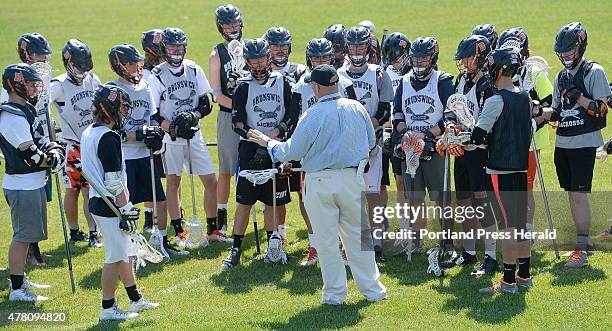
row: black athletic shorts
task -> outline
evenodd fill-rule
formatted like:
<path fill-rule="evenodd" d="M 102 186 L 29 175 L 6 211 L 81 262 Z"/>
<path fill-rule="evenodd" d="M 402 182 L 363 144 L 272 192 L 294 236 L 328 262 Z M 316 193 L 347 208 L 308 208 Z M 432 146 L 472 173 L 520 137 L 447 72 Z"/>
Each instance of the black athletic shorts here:
<path fill-rule="evenodd" d="M 454 177 L 456 194 L 457 200 L 464 200 L 472 197 L 472 192 L 482 192 L 491 190 L 491 180 L 485 169 L 488 156 L 487 150 L 478 148 L 472 151 L 465 151 L 464 155 L 460 157 L 455 157 L 454 168 Z"/>
<path fill-rule="evenodd" d="M 527 172 L 519 172 L 521 173 L 501 174 L 497 174 L 491 175 L 491 179 L 495 194 L 499 211 L 497 219 L 498 229 L 504 229 L 510 227 L 518 229 L 525 229 L 527 218 Z"/>
<path fill-rule="evenodd" d="M 290 192 L 301 192 L 302 184 L 302 177 L 304 173 L 302 172 L 292 172 L 289 178 L 289 184 Z M 301 168 L 301 165 L 299 161 L 292 161 L 291 164 L 292 164 L 292 168 Z"/>
<path fill-rule="evenodd" d="M 391 156 L 390 160 L 393 173 L 396 176 L 402 176 L 402 168 L 401 164 L 402 160 L 396 157 L 392 156 Z"/>
<path fill-rule="evenodd" d="M 382 171 L 381 182 L 381 186 L 386 186 L 390 185 L 389 168 L 390 161 L 390 157 L 384 154 L 383 152 L 382 157 Z"/>
<path fill-rule="evenodd" d="M 236 202 L 245 205 L 253 205 L 256 201 L 260 201 L 269 206 L 273 206 L 273 192 L 272 179 L 268 180 L 265 184 L 255 185 L 244 177 L 238 176 L 236 191 Z M 244 141 L 240 141 L 239 148 L 239 164 L 240 170 L 262 170 L 272 168 L 273 164 L 266 148 L 261 147 L 255 143 Z M 289 189 L 289 178 L 281 179 L 277 176 L 276 185 L 276 200 L 277 206 L 284 205 L 291 201 Z M 279 163 L 274 166 L 279 166 Z"/>
<path fill-rule="evenodd" d="M 149 157 L 139 159 L 125 160 L 126 171 L 129 196 L 129 200 L 134 204 L 151 201 L 153 200 L 152 190 L 150 161 Z M 155 177 L 156 197 L 157 201 L 165 201 L 166 197 L 160 179 L 159 172 L 155 169 Z"/>
<path fill-rule="evenodd" d="M 163 163 L 162 159 L 161 154 L 157 154 L 159 155 L 154 155 L 154 165 L 156 173 L 160 174 L 161 179 L 162 178 L 166 178 L 165 172 L 164 170 Z"/>
<path fill-rule="evenodd" d="M 558 179 L 560 185 L 565 191 L 586 192 L 590 192 L 592 187 L 593 172 L 595 163 L 596 148 L 592 147 L 573 149 L 569 149 L 556 147 L 554 154 L 554 162 Z"/>

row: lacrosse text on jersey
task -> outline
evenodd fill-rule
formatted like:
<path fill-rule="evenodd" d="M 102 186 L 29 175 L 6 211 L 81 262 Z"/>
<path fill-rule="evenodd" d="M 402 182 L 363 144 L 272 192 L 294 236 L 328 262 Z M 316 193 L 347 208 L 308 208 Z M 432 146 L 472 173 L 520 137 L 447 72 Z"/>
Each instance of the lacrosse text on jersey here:
<path fill-rule="evenodd" d="M 249 81 L 248 100 L 246 107 L 247 115 L 247 125 L 252 128 L 265 132 L 270 131 L 278 125 L 284 116 L 285 111 L 283 98 L 284 80 L 283 75 L 277 72 L 273 72 L 265 85 L 261 85 L 254 81 Z"/>
<path fill-rule="evenodd" d="M 407 75 L 403 78 L 402 104 L 402 108 L 405 118 L 405 123 L 410 130 L 419 131 L 424 131 L 429 129 L 436 125 L 442 119 L 444 108 L 438 94 L 438 80 L 440 72 L 435 70 L 427 85 L 422 89 L 416 92 L 410 81 L 411 74 Z"/>

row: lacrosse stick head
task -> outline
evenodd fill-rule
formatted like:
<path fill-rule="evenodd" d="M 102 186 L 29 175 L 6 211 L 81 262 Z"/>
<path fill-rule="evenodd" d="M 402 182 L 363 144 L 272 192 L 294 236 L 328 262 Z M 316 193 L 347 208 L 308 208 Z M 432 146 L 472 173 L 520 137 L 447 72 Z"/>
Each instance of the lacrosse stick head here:
<path fill-rule="evenodd" d="M 448 98 L 447 105 L 447 109 L 453 112 L 456 116 L 460 124 L 469 129 L 473 129 L 475 125 L 474 114 L 470 110 L 467 104 L 467 97 L 462 94 L 453 94 Z"/>
<path fill-rule="evenodd" d="M 190 222 L 185 222 L 186 228 L 186 237 L 187 235 L 186 246 L 189 248 L 196 248 L 200 246 L 207 246 L 207 240 L 205 237 L 204 230 L 202 225 L 196 217 Z"/>
<path fill-rule="evenodd" d="M 163 254 L 151 246 L 147 241 L 145 237 L 140 234 L 137 234 L 131 237 L 134 244 L 136 251 L 136 267 L 137 271 L 140 267 L 146 267 L 146 261 L 153 263 L 158 263 L 162 262 L 164 258 Z"/>
<path fill-rule="evenodd" d="M 268 169 L 264 170 L 243 170 L 239 172 L 239 176 L 244 177 L 254 185 L 260 185 L 265 183 L 278 173 L 278 169 Z"/>
<path fill-rule="evenodd" d="M 232 70 L 242 76 L 244 73 L 244 69 L 245 63 L 243 53 L 243 45 L 241 41 L 237 40 L 233 40 L 229 42 L 227 47 L 231 62 Z"/>
<path fill-rule="evenodd" d="M 539 78 L 547 75 L 550 68 L 547 62 L 544 58 L 537 56 L 532 56 L 525 60 L 522 67 L 519 70 L 519 85 L 523 91 L 528 91 L 532 90 L 535 86 Z"/>
<path fill-rule="evenodd" d="M 406 161 L 406 173 L 410 175 L 413 179 L 415 176 L 420 163 L 420 157 L 425 145 L 424 140 L 418 140 L 417 142 L 412 144 L 405 149 Z"/>
<path fill-rule="evenodd" d="M 282 239 L 278 233 L 274 232 L 270 238 L 268 242 L 268 248 L 264 257 L 264 262 L 269 263 L 278 263 L 287 264 L 287 256 L 285 252 L 284 252 Z"/>

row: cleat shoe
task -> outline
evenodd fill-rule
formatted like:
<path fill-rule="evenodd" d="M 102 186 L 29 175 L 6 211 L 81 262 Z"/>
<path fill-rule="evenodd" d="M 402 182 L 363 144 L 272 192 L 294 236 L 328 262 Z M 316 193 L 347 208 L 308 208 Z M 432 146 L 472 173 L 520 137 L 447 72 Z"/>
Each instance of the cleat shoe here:
<path fill-rule="evenodd" d="M 79 242 L 84 242 L 88 240 L 88 236 L 83 231 L 79 230 L 78 232 L 70 234 L 70 241 L 74 243 Z"/>
<path fill-rule="evenodd" d="M 479 291 L 480 293 L 491 294 L 498 292 L 502 293 L 511 294 L 517 294 L 518 292 L 518 287 L 516 283 L 514 283 L 510 284 L 503 281 L 503 279 L 495 283 L 490 287 L 480 289 Z"/>
<path fill-rule="evenodd" d="M 23 285 L 21 289 L 14 290 L 11 288 L 9 296 L 9 301 L 19 301 L 32 302 L 45 301 L 49 299 L 48 297 L 37 295 L 35 293 L 29 292 Z M 25 286 L 25 281 L 24 284 Z"/>
<path fill-rule="evenodd" d="M 38 245 L 30 245 L 30 249 L 28 252 L 28 263 L 34 266 L 42 267 L 46 267 L 47 265 L 46 261 L 44 260 L 39 247 Z"/>
<path fill-rule="evenodd" d="M 135 312 L 129 312 L 123 311 L 118 308 L 117 303 L 110 308 L 106 309 L 101 308 L 100 313 L 100 321 L 127 320 L 132 319 L 139 316 L 139 314 Z"/>
<path fill-rule="evenodd" d="M 227 237 L 224 233 L 219 230 L 215 230 L 209 235 L 207 235 L 207 240 L 210 242 L 214 241 L 223 242 L 233 242 L 233 239 Z"/>
<path fill-rule="evenodd" d="M 103 245 L 100 241 L 98 237 L 99 236 L 90 236 L 88 240 L 89 242 L 89 246 L 95 248 L 99 248 L 103 247 Z"/>
<path fill-rule="evenodd" d="M 186 247 L 187 245 L 187 237 L 185 232 L 180 232 L 176 234 L 175 238 L 175 242 L 177 246 L 182 247 Z"/>
<path fill-rule="evenodd" d="M 428 257 L 428 263 L 429 263 L 427 271 L 428 274 L 431 273 L 435 275 L 436 277 L 440 277 L 444 276 L 444 271 L 440 266 L 440 259 L 443 254 L 444 254 L 442 250 L 439 246 L 437 246 L 427 251 Z"/>
<path fill-rule="evenodd" d="M 374 246 L 375 258 L 376 261 L 379 262 L 385 262 L 385 258 L 383 252 L 382 247 L 377 245 L 378 246 Z"/>
<path fill-rule="evenodd" d="M 347 252 L 343 249 L 342 248 L 341 254 L 341 258 L 345 266 L 348 266 L 349 265 L 348 260 L 346 253 Z"/>
<path fill-rule="evenodd" d="M 488 255 L 485 254 L 484 260 L 470 273 L 470 275 L 475 276 L 479 276 L 484 274 L 488 274 L 497 272 L 498 268 L 498 264 L 497 260 L 492 258 Z"/>
<path fill-rule="evenodd" d="M 516 277 L 516 284 L 520 287 L 529 288 L 533 287 L 533 277 L 531 276 L 528 278 L 522 278 L 518 276 L 518 274 L 514 277 Z"/>
<path fill-rule="evenodd" d="M 217 230 L 218 230 L 224 233 L 226 231 L 227 227 L 227 210 L 225 209 L 218 209 L 217 212 Z"/>
<path fill-rule="evenodd" d="M 145 219 L 143 227 L 143 232 L 147 233 L 151 233 L 153 225 L 153 214 L 152 212 L 144 211 Z"/>
<path fill-rule="evenodd" d="M 457 266 L 476 264 L 477 260 L 476 256 L 468 253 L 464 249 L 463 251 L 462 249 L 461 254 L 454 253 L 449 260 L 444 261 L 440 263 L 440 266 L 445 269 L 451 268 Z"/>
<path fill-rule="evenodd" d="M 182 250 L 178 249 L 170 244 L 168 241 L 164 242 L 164 249 L 168 255 L 175 256 L 185 256 L 190 254 L 190 252 L 186 250 Z"/>
<path fill-rule="evenodd" d="M 241 251 L 239 248 L 233 247 L 235 248 L 232 248 L 229 255 L 222 261 L 221 268 L 223 270 L 227 270 L 237 266 L 240 264 Z"/>
<path fill-rule="evenodd" d="M 161 305 L 158 303 L 149 302 L 142 297 L 139 301 L 130 303 L 130 311 L 133 313 L 139 313 L 145 310 L 154 309 L 159 307 Z"/>
<path fill-rule="evenodd" d="M 564 266 L 565 268 L 572 269 L 582 268 L 588 266 L 588 257 L 586 252 L 578 250 L 574 250 L 576 251 L 573 251 L 569 258 L 569 260 Z"/>
<path fill-rule="evenodd" d="M 300 265 L 303 266 L 315 266 L 318 260 L 317 250 L 313 247 L 309 247 L 307 251 L 304 253 L 305 257 L 303 261 L 302 261 Z"/>

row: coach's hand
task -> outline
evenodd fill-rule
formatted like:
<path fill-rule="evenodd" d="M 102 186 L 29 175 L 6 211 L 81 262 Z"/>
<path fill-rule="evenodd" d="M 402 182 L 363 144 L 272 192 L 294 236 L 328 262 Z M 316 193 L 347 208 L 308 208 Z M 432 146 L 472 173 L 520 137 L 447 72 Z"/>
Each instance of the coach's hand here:
<path fill-rule="evenodd" d="M 247 138 L 263 147 L 267 147 L 268 141 L 272 139 L 260 131 L 255 129 L 250 129 L 247 133 Z"/>
<path fill-rule="evenodd" d="M 121 215 L 121 219 L 119 225 L 120 229 L 128 234 L 132 234 L 136 233 L 137 229 L 137 224 L 140 214 L 140 209 L 133 206 L 129 201 L 125 206 L 119 208 Z"/>

